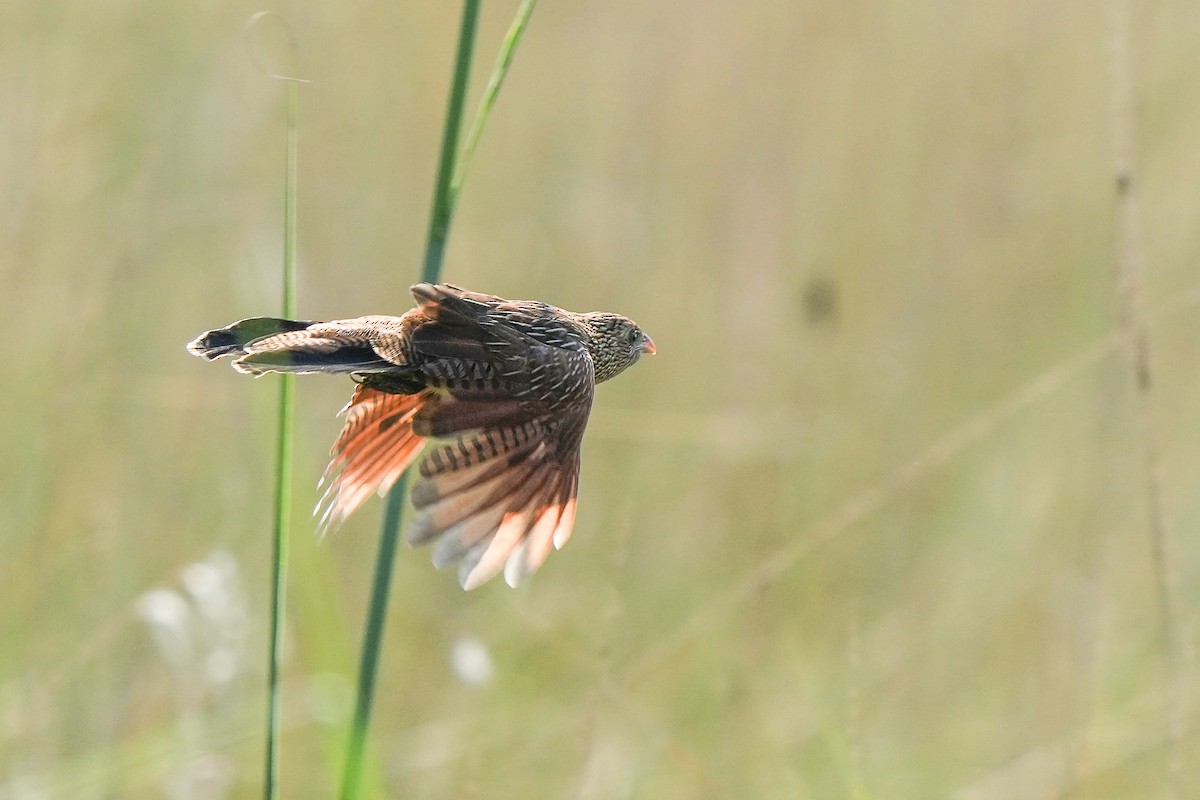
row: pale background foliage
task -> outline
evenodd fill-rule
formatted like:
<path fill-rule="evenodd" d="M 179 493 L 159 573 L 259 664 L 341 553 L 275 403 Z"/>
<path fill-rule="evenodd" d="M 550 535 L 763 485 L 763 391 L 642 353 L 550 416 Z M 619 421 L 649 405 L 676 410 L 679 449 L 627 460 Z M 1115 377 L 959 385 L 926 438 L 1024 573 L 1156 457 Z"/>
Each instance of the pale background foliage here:
<path fill-rule="evenodd" d="M 1170 684 L 1170 666 L 1193 670 L 1200 571 L 1200 274 L 1200 5 L 1159 0 L 1127 19 L 1096 2 L 542 2 L 530 26 L 460 198 L 445 278 L 484 291 L 631 314 L 654 336 L 661 354 L 601 390 L 588 440 L 576 537 L 521 591 L 495 584 L 467 595 L 413 550 L 399 560 L 374 721 L 374 789 L 381 797 L 1155 798 L 1167 796 L 1172 751 L 1183 753 L 1179 797 L 1200 793 L 1196 702 L 1186 681 Z M 0 798 L 255 797 L 260 788 L 274 386 L 187 357 L 182 345 L 203 329 L 277 309 L 282 207 L 282 93 L 246 57 L 242 27 L 257 3 L 27 2 L 0 6 L 0 299 L 7 341 L 0 420 Z M 456 3 L 278 3 L 302 46 L 300 173 L 300 314 L 316 319 L 405 310 L 420 258 L 459 10 Z M 283 797 L 329 796 L 337 777 L 382 504 L 375 502 L 333 538 L 315 540 L 306 517 L 349 382 L 311 377 L 298 382 L 297 510 L 284 697 Z M 1148 441 L 1120 327 L 1116 274 L 1121 250 L 1143 264 L 1138 289 L 1152 357 Z M 1135 235 L 1121 245 L 1114 175 L 1121 125 L 1133 122 Z M 516 3 L 485 3 L 473 88 L 477 96 Z M 1144 450 L 1158 451 L 1166 571 L 1154 571 Z M 1166 650 L 1158 588 L 1166 576 L 1178 648 Z M 1131 116 L 1115 101 L 1131 85 Z"/>

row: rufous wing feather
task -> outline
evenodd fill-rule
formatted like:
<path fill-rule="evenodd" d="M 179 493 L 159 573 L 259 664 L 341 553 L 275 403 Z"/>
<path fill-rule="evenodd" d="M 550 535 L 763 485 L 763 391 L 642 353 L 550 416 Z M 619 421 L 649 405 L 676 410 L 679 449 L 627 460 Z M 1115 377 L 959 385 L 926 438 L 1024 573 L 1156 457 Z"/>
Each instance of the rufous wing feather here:
<path fill-rule="evenodd" d="M 425 440 L 413 431 L 413 418 L 433 396 L 430 391 L 410 395 L 385 393 L 359 384 L 344 411 L 346 422 L 332 449 L 332 458 L 321 481 L 330 482 L 314 513 L 321 515 L 321 533 L 335 529 L 373 494 L 384 495 L 416 457 Z"/>

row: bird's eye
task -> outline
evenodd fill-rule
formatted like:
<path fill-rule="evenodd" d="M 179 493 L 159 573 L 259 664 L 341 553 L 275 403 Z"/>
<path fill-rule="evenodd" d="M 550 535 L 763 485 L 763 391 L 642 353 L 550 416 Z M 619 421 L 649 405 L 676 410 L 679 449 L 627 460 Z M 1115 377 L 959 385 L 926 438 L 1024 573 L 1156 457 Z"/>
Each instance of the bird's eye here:
<path fill-rule="evenodd" d="M 627 336 L 628 340 L 631 344 L 636 342 L 640 339 L 641 335 L 640 330 L 636 328 L 631 328 Z"/>

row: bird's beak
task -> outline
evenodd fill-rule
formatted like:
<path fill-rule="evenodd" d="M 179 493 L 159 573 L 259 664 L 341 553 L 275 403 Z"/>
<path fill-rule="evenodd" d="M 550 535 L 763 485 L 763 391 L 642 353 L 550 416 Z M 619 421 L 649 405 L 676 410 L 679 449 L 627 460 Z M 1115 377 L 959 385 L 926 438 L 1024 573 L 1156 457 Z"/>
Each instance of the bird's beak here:
<path fill-rule="evenodd" d="M 643 340 L 641 346 L 641 353 L 648 355 L 656 355 L 656 348 L 651 338 L 647 335 L 643 334 Z"/>

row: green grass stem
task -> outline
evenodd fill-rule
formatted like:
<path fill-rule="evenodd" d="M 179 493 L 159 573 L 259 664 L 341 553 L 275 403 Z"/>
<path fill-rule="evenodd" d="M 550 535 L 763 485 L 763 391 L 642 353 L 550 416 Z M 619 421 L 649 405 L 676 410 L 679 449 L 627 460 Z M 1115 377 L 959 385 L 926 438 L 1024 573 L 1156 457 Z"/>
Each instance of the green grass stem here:
<path fill-rule="evenodd" d="M 465 175 L 465 166 L 476 146 L 536 0 L 523 0 L 506 37 L 460 157 L 458 148 L 479 9 L 480 0 L 465 0 L 454 72 L 443 132 L 439 164 L 421 279 L 430 283 L 440 280 L 447 238 L 459 190 Z M 342 800 L 353 800 L 358 797 L 362 764 L 386 617 L 393 569 L 407 488 L 407 476 L 402 476 L 387 496 L 360 663 L 356 708 L 349 735 L 341 795 Z"/>
<path fill-rule="evenodd" d="M 481 99 L 480 104 L 467 135 L 463 149 L 456 165 L 449 189 L 448 203 L 451 210 L 455 207 L 458 194 L 486 122 L 489 117 L 522 35 L 538 0 L 523 0 L 507 32 L 495 65 Z"/>
<path fill-rule="evenodd" d="M 278 795 L 281 712 L 280 679 L 286 603 L 294 439 L 294 393 L 293 376 L 282 374 L 280 383 L 273 519 L 273 539 L 268 658 L 268 693 L 263 794 L 265 800 L 274 800 Z M 299 84 L 307 81 L 279 73 L 268 67 L 257 51 L 255 37 L 263 20 L 273 18 L 279 23 L 293 57 L 296 51 L 295 41 L 280 17 L 272 12 L 258 12 L 248 19 L 245 30 L 248 54 L 257 67 L 270 78 L 284 82 L 286 86 L 285 137 L 284 232 L 282 267 L 282 317 L 295 317 L 295 287 L 297 242 L 298 128 Z"/>
<path fill-rule="evenodd" d="M 347 743 L 347 752 L 340 797 L 344 800 L 351 800 L 359 796 L 361 786 L 366 737 L 373 700 L 395 557 L 407 478 L 406 472 L 389 493 L 385 507 L 383 530 L 377 555 L 372 585 L 371 598 L 365 630 L 359 670 L 355 711 Z"/>
<path fill-rule="evenodd" d="M 455 196 L 451 188 L 455 173 L 459 138 L 464 109 L 480 1 L 476 0 L 465 0 L 454 73 L 443 131 L 438 171 L 427 239 L 422 279 L 427 282 L 435 282 L 440 278 L 446 241 L 453 213 Z"/>
<path fill-rule="evenodd" d="M 407 484 L 406 476 L 402 476 L 387 496 L 362 648 L 355 710 L 348 739 L 346 760 L 341 791 L 341 800 L 353 800 L 359 796 L 363 760 L 386 617 L 395 556 L 397 548 Z M 443 132 L 442 143 L 422 276 L 422 280 L 434 282 L 439 279 L 452 212 L 450 185 L 453 175 L 480 4 L 480 0 L 465 0 L 458 41 L 454 72 Z"/>
<path fill-rule="evenodd" d="M 268 689 L 264 798 L 272 800 L 278 796 L 280 715 L 281 709 L 280 678 L 285 617 L 294 439 L 294 380 L 292 375 L 282 375 L 280 386 L 276 470 L 270 614 L 269 626 Z M 295 291 L 297 220 L 298 82 L 287 80 L 283 266 L 282 315 L 286 318 L 295 317 Z"/>

